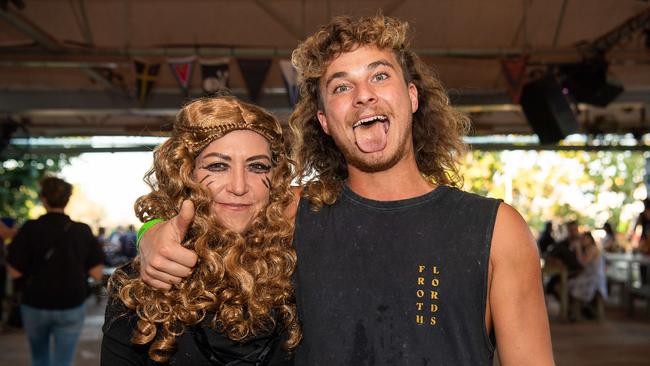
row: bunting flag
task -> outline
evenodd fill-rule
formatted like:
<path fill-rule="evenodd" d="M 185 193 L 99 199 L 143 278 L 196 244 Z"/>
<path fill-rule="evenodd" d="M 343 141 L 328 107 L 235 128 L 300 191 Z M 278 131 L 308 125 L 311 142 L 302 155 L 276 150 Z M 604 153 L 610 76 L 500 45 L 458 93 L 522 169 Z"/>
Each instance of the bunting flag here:
<path fill-rule="evenodd" d="M 124 94 L 128 94 L 128 88 L 124 76 L 111 68 L 105 67 L 95 67 L 91 69 L 97 73 L 106 81 L 111 88 L 112 91 L 116 91 Z"/>
<path fill-rule="evenodd" d="M 187 96 L 188 95 L 194 67 L 194 62 L 197 57 L 191 56 L 190 57 L 176 58 L 169 58 L 168 63 L 172 72 L 182 91 L 183 95 Z"/>
<path fill-rule="evenodd" d="M 136 75 L 136 96 L 141 106 L 144 105 L 154 85 L 158 75 L 160 67 L 160 63 L 150 63 L 139 60 L 134 60 L 135 71 Z"/>
<path fill-rule="evenodd" d="M 211 94 L 223 89 L 227 89 L 229 86 L 229 58 L 220 58 L 218 59 L 201 59 L 200 61 L 202 76 L 202 85 L 203 89 L 206 94 Z"/>
<path fill-rule="evenodd" d="M 289 99 L 289 102 L 292 107 L 295 106 L 298 100 L 299 93 L 297 81 L 297 72 L 289 60 L 280 60 L 279 62 L 281 70 L 284 83 L 287 90 L 287 94 Z"/>
<path fill-rule="evenodd" d="M 500 59 L 502 71 L 507 82 L 508 91 L 514 104 L 519 104 L 522 89 L 525 78 L 525 72 L 529 56 L 530 55 L 524 55 L 520 56 Z"/>
<path fill-rule="evenodd" d="M 250 99 L 254 102 L 258 102 L 259 96 L 267 74 L 271 65 L 271 59 L 237 59 L 237 61 L 247 88 Z"/>

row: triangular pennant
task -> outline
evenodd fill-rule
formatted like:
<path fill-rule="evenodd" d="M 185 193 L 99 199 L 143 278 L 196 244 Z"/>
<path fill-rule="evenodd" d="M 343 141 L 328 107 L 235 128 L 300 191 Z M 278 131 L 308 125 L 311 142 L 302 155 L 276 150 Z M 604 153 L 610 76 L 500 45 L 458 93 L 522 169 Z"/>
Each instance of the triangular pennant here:
<path fill-rule="evenodd" d="M 211 94 L 223 89 L 227 89 L 229 85 L 229 58 L 219 58 L 217 59 L 200 59 L 201 70 L 202 74 L 202 86 L 205 94 Z"/>
<path fill-rule="evenodd" d="M 520 99 L 522 89 L 525 76 L 525 72 L 529 56 L 530 55 L 524 55 L 517 57 L 505 58 L 500 60 L 502 71 L 507 82 L 508 91 L 514 104 L 518 104 Z"/>
<path fill-rule="evenodd" d="M 105 67 L 95 67 L 91 69 L 99 74 L 106 81 L 107 81 L 109 86 L 111 86 L 111 90 L 126 94 L 128 89 L 126 82 L 123 75 L 111 68 Z"/>
<path fill-rule="evenodd" d="M 257 102 L 265 79 L 271 64 L 271 59 L 238 59 L 237 61 L 248 90 L 249 97 L 253 102 Z"/>
<path fill-rule="evenodd" d="M 194 62 L 197 57 L 191 56 L 190 57 L 178 58 L 169 58 L 168 63 L 174 76 L 180 87 L 184 95 L 187 96 L 189 93 L 189 89 L 192 77 L 193 71 Z"/>
<path fill-rule="evenodd" d="M 134 64 L 136 76 L 136 96 L 141 106 L 144 105 L 154 85 L 158 75 L 160 67 L 160 63 L 149 63 L 145 61 L 138 60 L 134 60 Z"/>
<path fill-rule="evenodd" d="M 295 106 L 298 100 L 299 92 L 297 81 L 297 70 L 293 66 L 289 60 L 280 60 L 279 62 L 283 78 L 284 83 L 287 90 L 287 94 L 289 98 L 289 102 L 291 106 Z"/>

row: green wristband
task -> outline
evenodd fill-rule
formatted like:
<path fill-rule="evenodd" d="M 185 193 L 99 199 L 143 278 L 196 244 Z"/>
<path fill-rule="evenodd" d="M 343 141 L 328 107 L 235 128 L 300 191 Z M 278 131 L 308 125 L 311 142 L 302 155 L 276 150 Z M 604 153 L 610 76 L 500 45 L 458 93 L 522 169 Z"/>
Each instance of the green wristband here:
<path fill-rule="evenodd" d="M 144 223 L 139 229 L 137 234 L 136 247 L 139 252 L 139 244 L 141 239 L 147 230 L 148 230 L 153 226 L 161 222 L 165 221 L 161 219 L 153 219 L 149 221 Z"/>

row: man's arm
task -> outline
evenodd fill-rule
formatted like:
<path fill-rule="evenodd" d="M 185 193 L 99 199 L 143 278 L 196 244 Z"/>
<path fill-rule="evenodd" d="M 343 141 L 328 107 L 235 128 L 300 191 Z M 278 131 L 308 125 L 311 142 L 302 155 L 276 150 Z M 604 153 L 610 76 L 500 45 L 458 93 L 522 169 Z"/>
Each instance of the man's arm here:
<path fill-rule="evenodd" d="M 184 278 L 190 275 L 192 270 L 198 259 L 196 253 L 180 245 L 194 217 L 194 204 L 187 199 L 182 205 L 179 214 L 170 220 L 156 224 L 147 230 L 143 235 L 139 244 L 139 252 L 141 264 L 140 269 L 140 276 L 144 282 L 153 287 L 166 290 L 170 289 L 172 284 L 178 283 Z"/>
<path fill-rule="evenodd" d="M 490 261 L 490 290 L 488 296 L 492 325 L 495 331 L 499 357 L 501 365 L 554 365 L 547 311 L 544 299 L 539 254 L 534 240 L 526 223 L 516 210 L 505 204 L 500 204 L 493 234 Z"/>

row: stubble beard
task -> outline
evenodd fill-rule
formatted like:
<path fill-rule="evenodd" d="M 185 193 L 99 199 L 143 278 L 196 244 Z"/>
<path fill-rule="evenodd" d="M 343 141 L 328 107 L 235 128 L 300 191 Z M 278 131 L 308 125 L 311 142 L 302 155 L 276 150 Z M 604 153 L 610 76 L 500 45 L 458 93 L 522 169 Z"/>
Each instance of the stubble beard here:
<path fill-rule="evenodd" d="M 375 173 L 385 171 L 393 167 L 406 156 L 407 152 L 408 141 L 405 140 L 412 136 L 412 131 L 406 131 L 404 138 L 398 141 L 396 150 L 391 156 L 385 156 L 373 157 L 372 154 L 367 154 L 360 151 L 356 145 L 350 146 L 337 140 L 339 139 L 334 138 L 334 142 L 343 155 L 348 166 L 352 166 L 361 171 L 367 173 Z M 411 130 L 411 125 L 409 124 L 408 129 Z"/>

